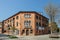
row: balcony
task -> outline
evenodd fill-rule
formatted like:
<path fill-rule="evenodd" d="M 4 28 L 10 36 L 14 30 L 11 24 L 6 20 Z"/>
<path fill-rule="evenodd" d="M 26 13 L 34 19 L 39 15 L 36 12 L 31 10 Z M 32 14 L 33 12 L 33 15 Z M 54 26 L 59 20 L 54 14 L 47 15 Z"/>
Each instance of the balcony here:
<path fill-rule="evenodd" d="M 38 30 L 44 30 L 44 27 L 39 27 L 41 26 L 37 27 Z"/>
<path fill-rule="evenodd" d="M 32 28 L 32 26 L 26 26 L 23 28 Z"/>

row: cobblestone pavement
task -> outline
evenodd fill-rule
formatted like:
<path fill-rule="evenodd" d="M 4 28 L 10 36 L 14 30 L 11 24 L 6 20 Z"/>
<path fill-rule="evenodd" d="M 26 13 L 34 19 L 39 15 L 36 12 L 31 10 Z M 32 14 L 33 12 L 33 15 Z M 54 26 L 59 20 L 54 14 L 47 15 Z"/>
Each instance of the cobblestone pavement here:
<path fill-rule="evenodd" d="M 18 38 L 14 39 L 10 39 L 6 36 L 4 36 L 0 37 L 0 40 L 60 40 L 60 38 L 49 38 L 49 35 L 41 35 L 39 36 L 22 36 Z"/>

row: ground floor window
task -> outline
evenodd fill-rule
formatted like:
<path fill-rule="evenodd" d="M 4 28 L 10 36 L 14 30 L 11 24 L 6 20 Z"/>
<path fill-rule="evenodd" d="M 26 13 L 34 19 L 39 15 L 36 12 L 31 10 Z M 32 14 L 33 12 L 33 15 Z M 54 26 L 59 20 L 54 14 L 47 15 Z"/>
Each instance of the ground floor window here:
<path fill-rule="evenodd" d="M 15 34 L 18 35 L 19 34 L 19 30 L 15 30 Z"/>

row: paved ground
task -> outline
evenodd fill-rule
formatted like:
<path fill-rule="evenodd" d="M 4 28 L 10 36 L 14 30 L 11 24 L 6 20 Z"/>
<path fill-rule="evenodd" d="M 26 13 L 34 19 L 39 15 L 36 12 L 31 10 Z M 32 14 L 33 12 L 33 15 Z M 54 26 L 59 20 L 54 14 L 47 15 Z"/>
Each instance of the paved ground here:
<path fill-rule="evenodd" d="M 60 38 L 49 38 L 49 35 L 45 35 L 35 36 L 22 36 L 16 39 L 10 39 L 6 36 L 8 35 L 0 34 L 0 40 L 60 40 Z"/>

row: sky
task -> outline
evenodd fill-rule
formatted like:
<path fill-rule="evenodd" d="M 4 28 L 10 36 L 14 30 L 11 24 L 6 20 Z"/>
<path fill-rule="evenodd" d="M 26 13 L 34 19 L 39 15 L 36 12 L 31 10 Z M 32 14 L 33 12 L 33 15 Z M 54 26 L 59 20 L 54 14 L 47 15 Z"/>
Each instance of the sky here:
<path fill-rule="evenodd" d="M 20 11 L 32 11 L 41 12 L 41 14 L 48 18 L 47 14 L 45 12 L 44 7 L 50 2 L 56 5 L 60 5 L 60 0 L 0 0 L 0 21 L 2 21 L 15 14 Z"/>

